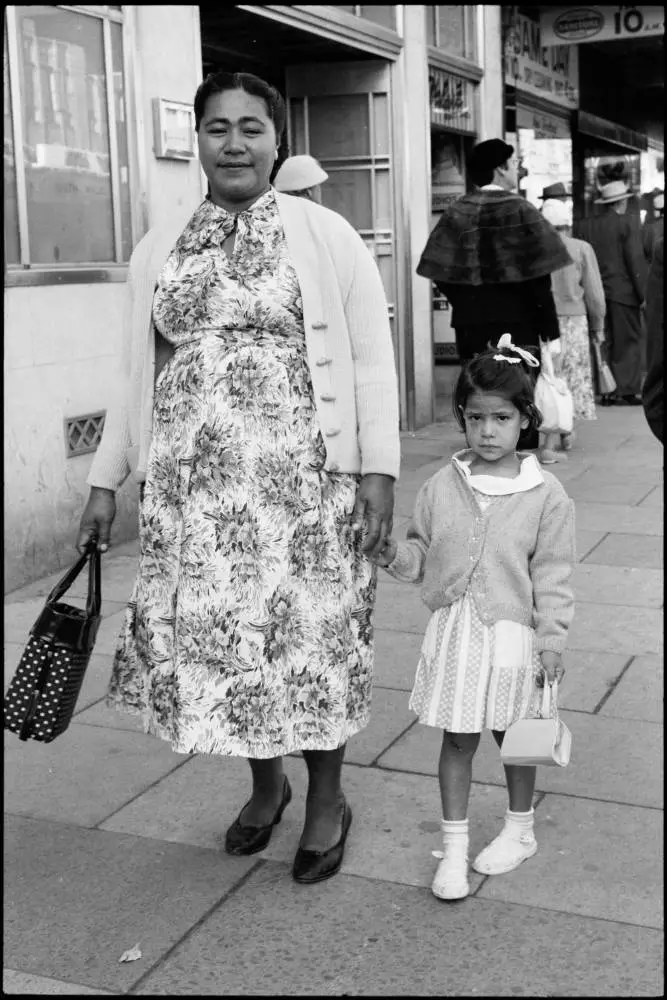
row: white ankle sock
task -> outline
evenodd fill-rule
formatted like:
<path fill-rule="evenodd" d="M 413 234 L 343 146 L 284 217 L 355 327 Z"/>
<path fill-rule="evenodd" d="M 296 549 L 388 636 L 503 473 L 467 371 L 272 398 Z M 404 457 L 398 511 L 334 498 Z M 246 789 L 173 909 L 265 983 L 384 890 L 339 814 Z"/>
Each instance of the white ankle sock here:
<path fill-rule="evenodd" d="M 443 834 L 443 844 L 461 845 L 467 850 L 469 827 L 469 822 L 467 818 L 465 820 L 459 821 L 453 821 L 441 820 L 441 827 Z"/>
<path fill-rule="evenodd" d="M 527 812 L 513 812 L 508 808 L 505 815 L 505 831 L 509 834 L 518 838 L 527 834 L 533 835 L 534 829 L 534 809 L 532 808 Z"/>

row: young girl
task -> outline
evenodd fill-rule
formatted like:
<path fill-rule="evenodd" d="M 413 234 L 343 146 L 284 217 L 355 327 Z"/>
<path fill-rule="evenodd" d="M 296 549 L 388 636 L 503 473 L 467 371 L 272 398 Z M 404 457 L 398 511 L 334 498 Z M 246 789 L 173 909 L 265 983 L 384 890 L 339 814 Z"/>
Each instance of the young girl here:
<path fill-rule="evenodd" d="M 574 609 L 570 578 L 574 561 L 574 506 L 556 477 L 541 468 L 534 455 L 515 451 L 521 430 L 540 425 L 541 417 L 534 404 L 532 380 L 525 365 L 538 366 L 533 356 L 513 345 L 506 333 L 497 347 L 477 356 L 462 370 L 454 394 L 455 416 L 466 433 L 468 449 L 460 452 L 420 488 L 406 542 L 389 539 L 375 561 L 400 581 L 422 582 L 422 598 L 433 613 L 423 642 L 410 703 L 420 722 L 444 730 L 439 765 L 444 851 L 433 852 L 440 860 L 432 885 L 433 894 L 445 900 L 459 899 L 468 895 L 468 806 L 473 760 L 483 728 L 491 728 L 500 747 L 505 729 L 529 713 L 538 685 L 563 678 L 561 658 Z M 536 852 L 532 806 L 536 767 L 505 766 L 510 805 L 502 832 L 472 861 L 475 870 L 486 875 L 511 871 Z"/>

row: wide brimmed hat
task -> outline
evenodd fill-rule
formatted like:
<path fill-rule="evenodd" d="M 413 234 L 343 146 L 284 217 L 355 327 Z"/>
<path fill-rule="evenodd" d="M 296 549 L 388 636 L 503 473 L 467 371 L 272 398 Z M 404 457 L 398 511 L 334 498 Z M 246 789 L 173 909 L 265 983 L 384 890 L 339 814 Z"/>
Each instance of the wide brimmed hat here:
<path fill-rule="evenodd" d="M 626 183 L 622 180 L 618 180 L 599 186 L 600 197 L 594 200 L 594 204 L 610 204 L 624 199 L 632 197 L 632 192 L 628 190 Z"/>
<path fill-rule="evenodd" d="M 468 169 L 476 173 L 488 171 L 492 171 L 506 163 L 512 156 L 515 148 L 500 139 L 494 138 L 480 143 L 474 146 L 468 159 Z"/>
<path fill-rule="evenodd" d="M 554 199 L 563 199 L 570 198 L 571 196 L 562 182 L 557 182 L 543 188 L 541 200 Z"/>
<path fill-rule="evenodd" d="M 315 158 L 306 154 L 290 156 L 284 161 L 277 173 L 273 183 L 276 190 L 283 192 L 300 191 L 320 184 L 328 179 L 328 174 L 324 171 Z"/>

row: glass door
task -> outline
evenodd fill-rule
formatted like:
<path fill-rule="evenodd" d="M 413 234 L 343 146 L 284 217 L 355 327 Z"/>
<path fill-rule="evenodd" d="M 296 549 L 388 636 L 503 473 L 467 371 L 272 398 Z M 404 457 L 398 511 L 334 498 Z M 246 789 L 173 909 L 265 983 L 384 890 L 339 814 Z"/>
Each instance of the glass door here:
<path fill-rule="evenodd" d="M 374 61 L 304 65 L 287 68 L 286 83 L 288 111 L 288 142 L 291 155 L 308 153 L 317 159 L 329 176 L 321 186 L 322 204 L 340 213 L 359 233 L 375 258 L 382 277 L 388 304 L 397 365 L 399 358 L 396 324 L 396 295 L 394 199 L 393 195 L 390 78 L 389 67 L 385 62 Z"/>

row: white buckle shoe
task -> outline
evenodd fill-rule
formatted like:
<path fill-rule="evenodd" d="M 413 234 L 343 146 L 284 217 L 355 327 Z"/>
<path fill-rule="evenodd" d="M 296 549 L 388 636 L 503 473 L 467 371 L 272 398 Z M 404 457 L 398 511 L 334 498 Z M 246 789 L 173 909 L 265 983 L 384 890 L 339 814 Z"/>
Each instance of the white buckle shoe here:
<path fill-rule="evenodd" d="M 439 898 L 446 900 L 462 899 L 469 894 L 468 871 L 468 861 L 467 852 L 445 845 L 445 849 L 431 852 L 440 862 L 434 876 L 431 888 L 434 895 Z"/>
<path fill-rule="evenodd" d="M 485 875 L 495 875 L 510 872 L 536 853 L 538 845 L 533 833 L 524 834 L 518 837 L 503 830 L 475 859 L 472 864 L 475 871 Z"/>

